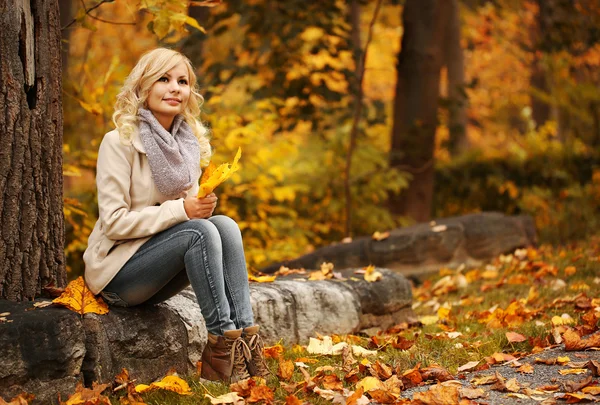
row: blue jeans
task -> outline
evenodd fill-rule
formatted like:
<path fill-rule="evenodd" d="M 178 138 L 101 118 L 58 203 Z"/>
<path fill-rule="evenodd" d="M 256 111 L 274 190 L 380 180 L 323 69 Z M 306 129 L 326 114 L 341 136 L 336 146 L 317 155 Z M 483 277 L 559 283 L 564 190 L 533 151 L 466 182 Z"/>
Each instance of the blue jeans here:
<path fill-rule="evenodd" d="M 254 325 L 241 232 L 236 222 L 227 216 L 218 215 L 205 219 L 193 219 L 178 224 L 153 236 L 134 254 L 102 292 L 102 296 L 111 304 L 122 306 L 132 306 L 144 303 L 156 304 L 170 298 L 191 284 L 196 296 L 209 333 L 222 336 L 225 331 L 248 327 Z"/>

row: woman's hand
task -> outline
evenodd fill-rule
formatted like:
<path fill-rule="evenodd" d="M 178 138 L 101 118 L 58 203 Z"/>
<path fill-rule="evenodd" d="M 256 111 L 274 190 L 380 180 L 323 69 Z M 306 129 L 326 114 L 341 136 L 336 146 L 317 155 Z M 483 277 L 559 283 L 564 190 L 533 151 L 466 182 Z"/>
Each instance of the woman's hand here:
<path fill-rule="evenodd" d="M 198 198 L 194 196 L 185 198 L 184 201 L 184 208 L 188 217 L 191 219 L 196 218 L 208 218 L 212 215 L 217 203 L 218 199 L 214 193 L 212 193 L 203 198 Z"/>

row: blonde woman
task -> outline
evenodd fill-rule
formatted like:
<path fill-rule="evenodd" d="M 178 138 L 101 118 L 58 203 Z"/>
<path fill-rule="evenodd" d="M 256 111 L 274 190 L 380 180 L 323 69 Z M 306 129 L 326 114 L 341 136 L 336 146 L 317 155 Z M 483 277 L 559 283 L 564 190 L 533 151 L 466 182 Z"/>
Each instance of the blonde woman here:
<path fill-rule="evenodd" d="M 268 371 L 263 360 L 262 343 L 253 319 L 241 233 L 236 223 L 229 217 L 213 214 L 218 199 L 214 194 L 197 199 L 201 163 L 209 163 L 211 151 L 205 129 L 198 120 L 202 98 L 196 88 L 196 79 L 191 63 L 183 54 L 160 47 L 143 55 L 128 77 L 117 99 L 113 119 L 117 128 L 104 136 L 98 152 L 97 175 L 99 218 L 90 236 L 84 256 L 86 281 L 91 291 L 102 296 L 112 305 L 129 306 L 164 301 L 191 284 L 200 306 L 209 335 L 207 344 L 202 356 L 202 377 L 211 380 L 236 381 L 254 375 L 265 375 Z"/>

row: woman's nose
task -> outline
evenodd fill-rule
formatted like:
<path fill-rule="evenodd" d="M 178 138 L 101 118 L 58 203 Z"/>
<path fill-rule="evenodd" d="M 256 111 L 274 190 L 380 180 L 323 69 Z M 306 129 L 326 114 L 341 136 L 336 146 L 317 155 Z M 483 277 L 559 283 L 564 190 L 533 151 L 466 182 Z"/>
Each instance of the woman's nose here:
<path fill-rule="evenodd" d="M 177 80 L 174 80 L 169 82 L 169 90 L 174 92 L 178 92 L 180 89 L 179 82 L 178 84 Z"/>

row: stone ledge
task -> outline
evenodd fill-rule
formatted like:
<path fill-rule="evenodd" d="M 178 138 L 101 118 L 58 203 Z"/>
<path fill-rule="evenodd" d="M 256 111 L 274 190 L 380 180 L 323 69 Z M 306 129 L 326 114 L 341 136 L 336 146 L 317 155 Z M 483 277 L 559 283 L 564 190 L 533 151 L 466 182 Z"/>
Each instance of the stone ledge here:
<path fill-rule="evenodd" d="M 13 323 L 0 323 L 0 391 L 5 400 L 23 391 L 36 394 L 38 403 L 55 402 L 57 393 L 67 395 L 73 392 L 78 381 L 90 385 L 93 381 L 108 382 L 124 367 L 128 369 L 131 376 L 141 382 L 148 382 L 165 374 L 168 369 L 174 368 L 181 373 L 194 372 L 207 338 L 204 322 L 192 291 L 188 288 L 166 302 L 157 306 L 141 306 L 133 308 L 114 308 L 106 315 L 87 314 L 82 317 L 65 309 L 51 307 L 28 310 L 34 306 L 31 302 L 15 303 L 0 300 L 0 312 L 11 312 L 7 318 Z M 257 323 L 261 325 L 263 338 L 268 345 L 282 339 L 287 343 L 306 343 L 315 333 L 328 334 L 346 334 L 373 327 L 387 327 L 407 319 L 411 314 L 412 291 L 404 276 L 385 269 L 378 269 L 383 275 L 383 280 L 373 283 L 362 280 L 349 280 L 353 270 L 342 271 L 348 280 L 302 281 L 290 277 L 279 279 L 272 283 L 251 283 L 251 300 Z"/>

